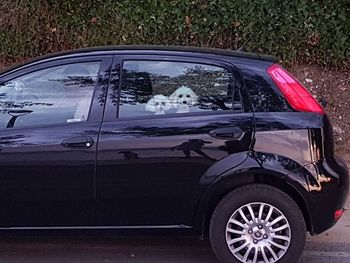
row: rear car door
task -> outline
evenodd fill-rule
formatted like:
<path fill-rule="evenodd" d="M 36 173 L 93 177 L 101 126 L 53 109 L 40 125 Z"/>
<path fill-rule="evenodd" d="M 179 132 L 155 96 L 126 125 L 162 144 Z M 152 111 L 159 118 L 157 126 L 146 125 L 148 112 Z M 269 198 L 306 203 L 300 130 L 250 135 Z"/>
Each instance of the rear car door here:
<path fill-rule="evenodd" d="M 112 63 L 112 56 L 81 56 L 73 58 L 63 58 L 40 63 L 35 63 L 1 77 L 0 88 L 0 193 L 0 227 L 38 227 L 94 225 L 94 182 L 97 141 L 101 122 L 110 68 Z"/>
<path fill-rule="evenodd" d="M 252 113 L 244 111 L 246 103 L 242 91 L 242 83 L 238 73 L 233 66 L 222 61 L 183 56 L 139 55 L 119 55 L 115 59 L 104 120 L 101 130 L 98 148 L 96 189 L 97 193 L 97 221 L 98 225 L 131 226 L 165 226 L 170 227 L 191 226 L 196 206 L 205 188 L 214 178 L 244 161 L 252 140 Z"/>

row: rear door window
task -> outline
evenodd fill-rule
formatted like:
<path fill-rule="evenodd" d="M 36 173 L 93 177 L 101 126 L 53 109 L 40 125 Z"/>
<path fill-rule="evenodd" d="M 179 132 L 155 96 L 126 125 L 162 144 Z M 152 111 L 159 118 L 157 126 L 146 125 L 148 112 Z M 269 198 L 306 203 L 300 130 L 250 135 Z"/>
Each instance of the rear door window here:
<path fill-rule="evenodd" d="M 187 114 L 197 112 L 212 112 L 236 110 L 240 109 L 240 103 L 239 92 L 234 90 L 234 77 L 232 73 L 226 69 L 221 67 L 205 64 L 170 61 L 143 61 L 129 60 L 123 62 L 121 89 L 119 107 L 119 118 L 130 117 L 173 114 Z"/>

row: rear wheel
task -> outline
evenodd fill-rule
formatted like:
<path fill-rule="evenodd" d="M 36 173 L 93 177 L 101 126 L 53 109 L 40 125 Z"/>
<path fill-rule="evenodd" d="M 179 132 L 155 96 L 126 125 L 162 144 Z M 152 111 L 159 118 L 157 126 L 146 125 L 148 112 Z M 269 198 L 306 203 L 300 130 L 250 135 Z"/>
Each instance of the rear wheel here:
<path fill-rule="evenodd" d="M 242 263 L 270 263 L 297 262 L 303 250 L 305 242 L 306 230 L 304 219 L 300 210 L 294 201 L 287 195 L 276 188 L 267 185 L 253 184 L 234 190 L 222 199 L 217 206 L 212 217 L 210 227 L 210 238 L 213 249 L 218 258 L 221 262 Z"/>

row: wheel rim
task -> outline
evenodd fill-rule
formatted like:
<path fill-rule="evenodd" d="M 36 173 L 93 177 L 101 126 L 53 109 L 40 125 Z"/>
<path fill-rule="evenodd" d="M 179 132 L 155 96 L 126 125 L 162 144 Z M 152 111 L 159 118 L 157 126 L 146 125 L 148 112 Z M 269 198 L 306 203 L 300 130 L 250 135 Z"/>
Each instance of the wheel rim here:
<path fill-rule="evenodd" d="M 289 247 L 291 240 L 291 231 L 289 223 L 287 219 L 283 213 L 275 207 L 269 204 L 256 202 L 242 206 L 232 214 L 226 226 L 226 242 L 232 254 L 240 261 L 246 263 L 271 263 L 276 262 L 283 257 Z"/>

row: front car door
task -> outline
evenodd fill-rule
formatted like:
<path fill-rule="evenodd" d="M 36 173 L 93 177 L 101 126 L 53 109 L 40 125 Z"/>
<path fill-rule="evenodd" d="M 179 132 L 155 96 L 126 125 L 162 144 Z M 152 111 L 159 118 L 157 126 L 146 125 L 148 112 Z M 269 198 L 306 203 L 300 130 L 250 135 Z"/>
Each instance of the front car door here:
<path fill-rule="evenodd" d="M 82 56 L 73 58 L 53 59 L 48 61 L 27 66 L 1 77 L 0 88 L 0 182 L 0 227 L 30 227 L 75 226 L 90 225 L 94 224 L 94 187 L 95 163 L 98 134 L 100 127 L 112 58 L 108 56 Z"/>
<path fill-rule="evenodd" d="M 209 183 L 217 176 L 245 160 L 252 139 L 252 113 L 244 113 L 244 105 L 241 94 L 241 81 L 238 74 L 232 66 L 224 62 L 190 57 L 177 57 L 154 55 L 124 55 L 116 56 L 112 81 L 109 90 L 109 101 L 101 131 L 98 149 L 96 189 L 97 189 L 97 223 L 101 225 L 132 226 L 192 227 L 195 210 L 201 195 Z"/>

